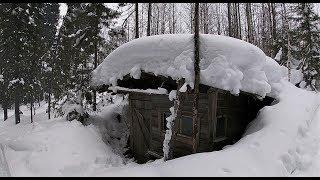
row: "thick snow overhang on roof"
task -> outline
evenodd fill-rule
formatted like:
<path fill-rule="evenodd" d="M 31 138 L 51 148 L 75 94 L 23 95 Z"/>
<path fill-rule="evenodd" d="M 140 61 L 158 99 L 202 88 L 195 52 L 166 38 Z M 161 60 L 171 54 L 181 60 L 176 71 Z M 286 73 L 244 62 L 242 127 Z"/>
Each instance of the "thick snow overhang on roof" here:
<path fill-rule="evenodd" d="M 240 90 L 259 95 L 263 97 L 267 95 L 276 96 L 279 89 L 277 85 L 281 79 L 286 77 L 287 68 L 281 66 L 271 58 L 266 56 L 262 50 L 251 44 L 241 40 L 225 36 L 202 34 L 200 36 L 200 55 L 201 59 L 200 63 L 201 75 L 200 80 L 202 84 L 222 89 L 227 90 L 234 94 L 238 94 Z M 93 71 L 91 84 L 96 87 L 103 84 L 116 86 L 117 80 L 122 78 L 129 73 L 134 79 L 139 79 L 142 70 L 147 73 L 152 73 L 156 75 L 170 76 L 174 81 L 184 77 L 185 81 L 184 90 L 187 84 L 193 87 L 194 76 L 193 61 L 194 57 L 193 52 L 193 34 L 166 34 L 139 38 L 124 44 L 107 56 L 103 62 Z"/>

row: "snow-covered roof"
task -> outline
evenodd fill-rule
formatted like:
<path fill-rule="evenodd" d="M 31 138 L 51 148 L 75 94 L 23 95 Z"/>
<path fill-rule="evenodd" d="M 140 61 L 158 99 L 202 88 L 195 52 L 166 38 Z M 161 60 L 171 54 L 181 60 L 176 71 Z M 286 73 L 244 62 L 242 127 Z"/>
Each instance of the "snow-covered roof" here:
<path fill-rule="evenodd" d="M 200 55 L 201 59 L 200 64 L 200 83 L 206 85 L 226 90 L 234 94 L 238 94 L 240 90 L 259 95 L 263 97 L 273 93 L 273 84 L 278 82 L 286 76 L 287 68 L 281 66 L 271 58 L 266 56 L 262 50 L 251 44 L 241 40 L 225 36 L 202 34 L 200 36 Z M 133 78 L 139 79 L 142 71 L 168 77 L 169 76 L 176 80 L 181 78 L 185 78 L 185 84 L 179 91 L 186 91 L 186 85 L 193 87 L 194 75 L 193 61 L 194 57 L 193 52 L 194 40 L 192 34 L 166 34 L 139 38 L 126 43 L 119 47 L 106 57 L 104 61 L 93 71 L 92 78 L 92 85 L 96 86 L 104 84 L 116 86 L 116 81 L 129 73 Z"/>

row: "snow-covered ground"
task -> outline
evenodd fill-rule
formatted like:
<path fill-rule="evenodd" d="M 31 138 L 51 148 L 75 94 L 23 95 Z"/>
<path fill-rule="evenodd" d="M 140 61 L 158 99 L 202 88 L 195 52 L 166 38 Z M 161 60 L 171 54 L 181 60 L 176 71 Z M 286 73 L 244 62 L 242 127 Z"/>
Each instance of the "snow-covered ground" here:
<path fill-rule="evenodd" d="M 14 124 L 13 110 L 9 111 L 10 118 L 3 122 L 3 110 L 0 111 L 0 143 L 4 145 L 6 159 L 12 176 L 92 176 L 97 169 L 103 169 L 114 166 L 119 166 L 124 164 L 124 158 L 114 152 L 112 148 L 104 143 L 100 132 L 95 126 L 91 125 L 85 127 L 79 121 L 67 121 L 62 118 L 58 119 L 48 119 L 46 112 L 47 104 L 37 107 L 34 123 L 30 124 L 30 113 L 27 106 L 20 107 L 23 113 L 21 116 L 21 123 L 17 125 Z"/>
<path fill-rule="evenodd" d="M 164 163 L 160 160 L 143 165 L 137 165 L 132 168 L 121 167 L 119 168 L 113 168 L 100 172 L 94 175 L 101 176 L 319 176 L 320 160 L 319 155 L 320 151 L 319 146 L 320 134 L 319 130 L 320 112 L 320 99 L 319 94 L 297 88 L 288 82 L 282 81 L 284 89 L 280 94 L 278 103 L 264 108 L 260 112 L 258 117 L 249 126 L 243 138 L 235 144 L 227 147 L 220 151 L 195 154 L 175 159 Z"/>
<path fill-rule="evenodd" d="M 68 122 L 61 118 L 48 120 L 45 111 L 47 105 L 43 103 L 36 111 L 35 122 L 31 125 L 28 107 L 22 106 L 21 124 L 15 125 L 12 110 L 9 114 L 10 118 L 4 122 L 2 109 L 0 113 L 0 143 L 4 145 L 5 154 L 9 167 L 12 176 L 320 176 L 320 97 L 317 93 L 297 88 L 286 81 L 282 80 L 282 90 L 279 95 L 278 102 L 261 110 L 258 117 L 250 124 L 243 138 L 235 144 L 227 147 L 220 151 L 194 154 L 165 162 L 161 159 L 141 165 L 124 158 L 120 153 L 119 147 L 124 145 L 124 142 L 109 139 L 114 136 L 120 137 L 119 132 L 104 132 L 99 130 L 98 124 L 85 126 L 76 121 Z M 119 99 L 113 103 L 102 107 L 101 111 L 94 116 L 96 121 L 106 120 L 109 124 L 107 129 L 123 129 L 114 125 L 114 112 L 120 113 L 121 100 Z M 108 142 L 104 143 L 103 138 Z"/>

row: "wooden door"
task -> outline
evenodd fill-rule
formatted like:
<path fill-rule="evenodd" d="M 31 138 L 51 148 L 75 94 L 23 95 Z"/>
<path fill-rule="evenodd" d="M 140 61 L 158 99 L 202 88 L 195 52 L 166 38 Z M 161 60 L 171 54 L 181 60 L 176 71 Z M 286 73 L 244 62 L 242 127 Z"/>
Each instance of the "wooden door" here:
<path fill-rule="evenodd" d="M 147 121 L 143 115 L 144 113 L 142 108 L 134 106 L 136 105 L 135 100 L 131 100 L 131 110 L 132 124 L 131 129 L 130 131 L 132 136 L 131 140 L 133 141 L 131 147 L 133 151 L 138 162 L 144 162 L 147 160 L 146 157 L 147 151 L 149 150 L 150 144 L 150 127 L 146 124 L 146 120 Z"/>

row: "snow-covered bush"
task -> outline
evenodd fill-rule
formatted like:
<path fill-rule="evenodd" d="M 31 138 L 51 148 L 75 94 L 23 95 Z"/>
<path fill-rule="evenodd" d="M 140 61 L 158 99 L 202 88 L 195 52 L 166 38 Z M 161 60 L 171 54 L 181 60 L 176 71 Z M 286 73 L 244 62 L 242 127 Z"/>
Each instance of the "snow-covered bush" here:
<path fill-rule="evenodd" d="M 96 126 L 101 134 L 103 141 L 111 146 L 117 154 L 121 155 L 125 152 L 128 138 L 129 134 L 127 123 L 128 103 L 127 96 L 118 95 L 112 96 L 108 93 L 104 93 L 104 97 L 100 94 L 97 95 L 101 97 L 97 107 L 99 113 L 95 113 L 90 114 L 89 122 Z M 101 102 L 104 102 L 108 105 L 105 105 Z M 109 98 L 113 100 L 109 101 Z M 105 100 L 108 99 L 108 101 Z"/>
<path fill-rule="evenodd" d="M 80 121 L 81 123 L 85 123 L 85 121 L 89 116 L 84 107 L 82 101 L 82 106 L 80 101 L 83 99 L 78 96 L 82 96 L 80 92 L 76 93 L 72 91 L 69 91 L 65 96 L 53 104 L 55 104 L 53 110 L 55 114 L 55 117 L 62 117 L 69 121 L 76 120 Z"/>

